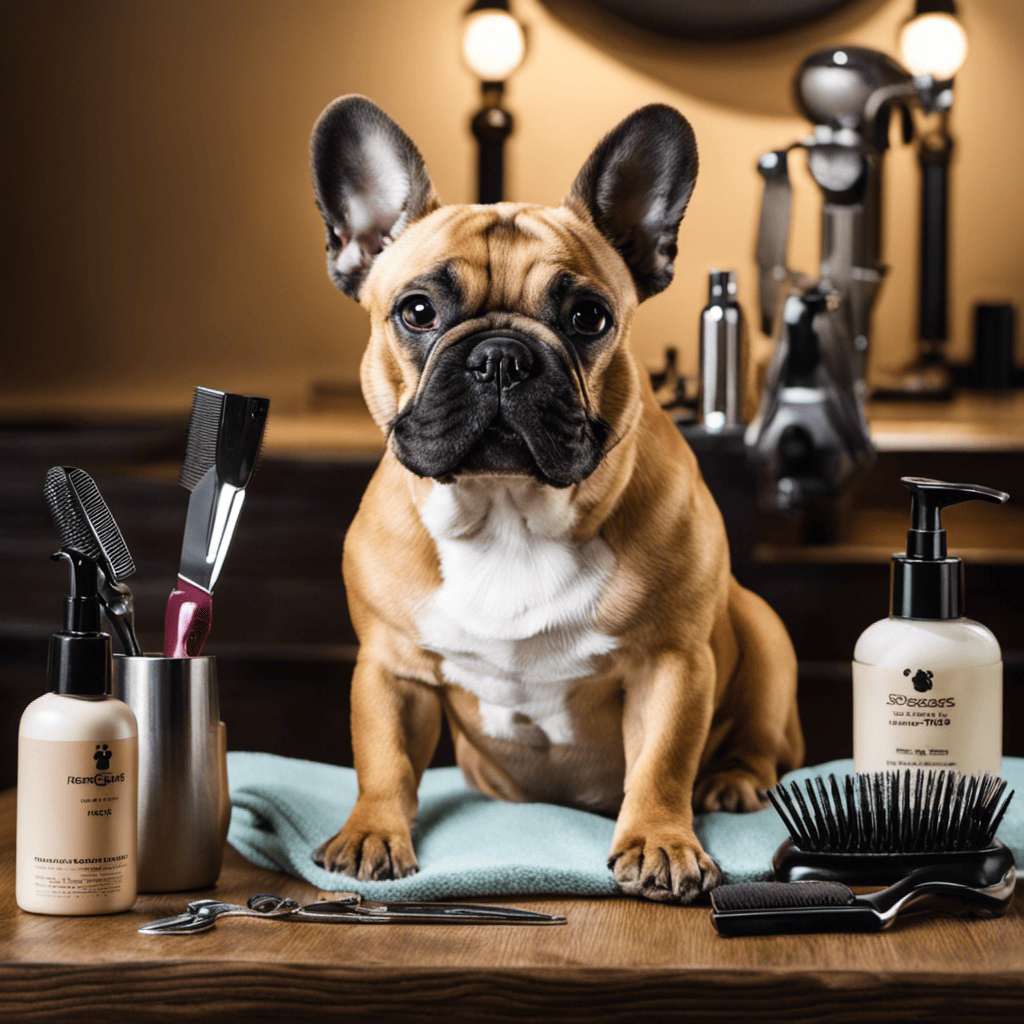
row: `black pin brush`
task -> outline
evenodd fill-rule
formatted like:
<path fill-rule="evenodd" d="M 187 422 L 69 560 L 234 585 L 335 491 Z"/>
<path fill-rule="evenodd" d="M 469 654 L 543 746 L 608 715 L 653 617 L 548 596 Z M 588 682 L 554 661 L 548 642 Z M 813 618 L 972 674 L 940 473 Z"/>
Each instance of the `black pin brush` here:
<path fill-rule="evenodd" d="M 109 621 L 118 635 L 128 655 L 141 655 L 142 651 L 134 632 L 134 612 L 131 592 L 122 581 L 135 572 L 135 565 L 118 526 L 92 478 L 79 468 L 55 466 L 48 471 L 44 487 L 44 494 L 60 539 L 64 556 L 68 556 L 78 582 L 76 590 L 93 589 Z"/>
<path fill-rule="evenodd" d="M 773 877 L 780 881 L 824 880 L 856 885 L 889 885 L 917 868 L 958 863 L 974 864 L 978 879 L 992 878 L 991 871 L 999 868 L 999 851 L 1006 849 L 994 836 L 1013 796 L 1002 778 L 986 773 L 967 776 L 954 771 L 908 769 L 805 780 L 802 788 L 798 782 L 780 783 L 767 794 L 790 834 L 772 860 Z"/>
<path fill-rule="evenodd" d="M 200 655 L 212 621 L 212 593 L 226 557 L 245 496 L 245 488 L 258 460 L 270 401 L 199 387 L 195 391 L 185 454 L 179 480 L 190 493 L 177 585 L 169 597 L 165 618 L 164 651 L 165 657 L 192 657 Z"/>

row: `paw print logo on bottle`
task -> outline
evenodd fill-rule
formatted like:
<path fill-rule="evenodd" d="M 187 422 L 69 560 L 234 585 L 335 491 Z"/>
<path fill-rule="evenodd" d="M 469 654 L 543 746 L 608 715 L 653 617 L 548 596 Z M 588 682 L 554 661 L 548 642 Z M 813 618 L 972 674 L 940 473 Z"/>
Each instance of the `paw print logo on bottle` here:
<path fill-rule="evenodd" d="M 110 760 L 113 755 L 113 751 L 109 749 L 108 745 L 104 743 L 102 746 L 98 743 L 93 758 L 96 762 L 97 769 L 102 770 L 107 770 L 110 765 Z"/>
<path fill-rule="evenodd" d="M 912 681 L 915 691 L 920 692 L 926 692 L 932 688 L 933 684 L 933 671 L 920 669 L 913 675 Z M 904 670 L 903 676 L 911 676 L 912 670 L 908 668 Z"/>

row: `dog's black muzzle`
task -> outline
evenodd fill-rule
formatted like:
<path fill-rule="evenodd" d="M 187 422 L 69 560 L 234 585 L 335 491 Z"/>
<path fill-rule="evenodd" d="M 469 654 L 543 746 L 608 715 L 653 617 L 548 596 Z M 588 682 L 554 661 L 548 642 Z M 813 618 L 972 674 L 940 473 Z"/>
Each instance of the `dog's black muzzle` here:
<path fill-rule="evenodd" d="M 429 368 L 416 396 L 396 417 L 391 430 L 392 446 L 401 463 L 418 475 L 450 482 L 458 473 L 530 475 L 552 486 L 566 487 L 585 479 L 601 461 L 610 428 L 599 417 L 588 414 L 580 397 L 582 386 L 577 367 L 555 348 L 521 331 L 491 329 L 470 335 L 446 347 Z"/>

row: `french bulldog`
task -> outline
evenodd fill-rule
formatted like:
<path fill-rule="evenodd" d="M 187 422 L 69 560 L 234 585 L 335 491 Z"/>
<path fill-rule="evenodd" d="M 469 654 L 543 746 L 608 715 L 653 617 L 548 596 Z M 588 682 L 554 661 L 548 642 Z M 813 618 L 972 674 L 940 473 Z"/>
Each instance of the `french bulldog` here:
<path fill-rule="evenodd" d="M 617 817 L 608 865 L 622 891 L 648 899 L 686 903 L 718 883 L 721 873 L 693 833 L 693 811 L 758 809 L 780 771 L 799 765 L 804 750 L 796 706 L 796 657 L 783 624 L 765 602 L 732 579 L 724 524 L 687 443 L 654 398 L 649 379 L 629 349 L 630 323 L 638 303 L 665 289 L 673 277 L 677 232 L 697 176 L 697 150 L 689 122 L 669 106 L 646 105 L 613 129 L 588 158 L 562 205 L 441 205 L 419 152 L 404 132 L 369 99 L 352 95 L 332 101 L 315 124 L 310 148 L 315 198 L 327 230 L 327 270 L 334 284 L 368 310 L 372 333 L 361 364 L 361 386 L 370 412 L 386 438 L 386 449 L 345 540 L 343 564 L 349 607 L 360 645 L 352 683 L 351 722 L 359 794 L 348 821 L 313 854 L 317 864 L 362 879 L 404 878 L 418 870 L 411 834 L 419 784 L 447 716 L 460 767 L 470 787 L 497 800 L 554 802 Z"/>

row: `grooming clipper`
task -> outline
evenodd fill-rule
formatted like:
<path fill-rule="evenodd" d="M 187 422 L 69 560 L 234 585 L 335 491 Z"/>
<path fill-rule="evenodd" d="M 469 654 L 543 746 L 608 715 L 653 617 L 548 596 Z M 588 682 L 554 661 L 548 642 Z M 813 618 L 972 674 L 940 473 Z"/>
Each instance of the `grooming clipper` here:
<path fill-rule="evenodd" d="M 254 469 L 261 445 L 270 401 L 197 386 L 194 397 L 186 450 L 179 481 L 190 493 L 177 585 L 169 597 L 165 620 L 164 653 L 166 657 L 194 657 L 200 655 L 210 629 L 212 613 L 212 592 L 221 571 L 245 497 L 245 488 Z"/>

